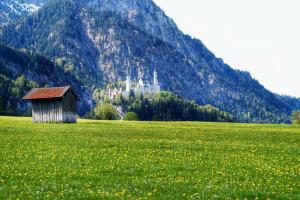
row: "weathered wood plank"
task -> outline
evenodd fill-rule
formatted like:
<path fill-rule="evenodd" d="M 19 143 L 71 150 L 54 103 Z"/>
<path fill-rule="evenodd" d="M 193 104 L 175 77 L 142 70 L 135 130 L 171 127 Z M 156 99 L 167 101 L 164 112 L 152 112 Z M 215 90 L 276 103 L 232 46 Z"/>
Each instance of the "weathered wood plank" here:
<path fill-rule="evenodd" d="M 77 99 L 71 91 L 70 91 L 65 94 L 63 98 L 52 100 L 54 99 L 36 100 L 32 101 L 32 119 L 34 123 L 62 123 L 60 122 L 67 123 L 76 123 L 77 121 L 77 114 L 76 110 L 77 106 Z"/>

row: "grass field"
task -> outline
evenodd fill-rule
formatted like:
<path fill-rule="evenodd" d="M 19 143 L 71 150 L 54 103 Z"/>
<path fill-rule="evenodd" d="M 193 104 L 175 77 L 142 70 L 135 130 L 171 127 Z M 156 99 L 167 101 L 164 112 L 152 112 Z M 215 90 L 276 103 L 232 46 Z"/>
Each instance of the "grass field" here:
<path fill-rule="evenodd" d="M 300 126 L 292 125 L 263 125 L 183 122 L 179 123 L 163 123 L 95 121 L 80 120 L 78 124 L 32 124 L 30 118 L 0 117 L 0 199 L 173 199 L 300 199 Z"/>

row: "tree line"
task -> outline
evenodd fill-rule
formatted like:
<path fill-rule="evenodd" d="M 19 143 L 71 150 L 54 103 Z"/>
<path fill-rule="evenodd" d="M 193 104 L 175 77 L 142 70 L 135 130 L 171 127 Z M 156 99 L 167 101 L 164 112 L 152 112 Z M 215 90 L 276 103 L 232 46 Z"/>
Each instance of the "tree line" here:
<path fill-rule="evenodd" d="M 187 100 L 173 93 L 169 92 L 162 92 L 158 94 L 146 94 L 148 95 L 139 94 L 135 95 L 132 91 L 128 96 L 120 95 L 116 96 L 115 100 L 109 101 L 107 98 L 103 99 L 98 99 L 99 105 L 88 114 L 86 118 L 101 119 L 106 119 L 108 118 L 103 118 L 104 114 L 103 115 L 104 109 L 110 113 L 108 116 L 116 116 L 112 119 L 118 119 L 121 117 L 115 113 L 119 113 L 117 112 L 116 108 L 121 108 L 124 113 L 131 113 L 131 115 L 137 114 L 139 120 L 146 121 L 201 121 L 224 122 L 231 122 L 235 121 L 233 117 L 229 114 L 214 107 L 209 105 L 203 106 L 198 105 L 193 101 Z"/>

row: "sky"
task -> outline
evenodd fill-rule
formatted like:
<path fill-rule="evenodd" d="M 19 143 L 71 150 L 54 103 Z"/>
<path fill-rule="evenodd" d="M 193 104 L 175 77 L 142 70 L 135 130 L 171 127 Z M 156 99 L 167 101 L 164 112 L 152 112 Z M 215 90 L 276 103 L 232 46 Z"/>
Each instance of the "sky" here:
<path fill-rule="evenodd" d="M 164 10 L 167 15 L 173 19 L 178 26 L 183 32 L 201 40 L 216 56 L 222 59 L 233 68 L 251 72 L 249 73 L 268 89 L 276 93 L 298 97 L 300 97 L 300 0 L 154 0 L 155 3 Z"/>

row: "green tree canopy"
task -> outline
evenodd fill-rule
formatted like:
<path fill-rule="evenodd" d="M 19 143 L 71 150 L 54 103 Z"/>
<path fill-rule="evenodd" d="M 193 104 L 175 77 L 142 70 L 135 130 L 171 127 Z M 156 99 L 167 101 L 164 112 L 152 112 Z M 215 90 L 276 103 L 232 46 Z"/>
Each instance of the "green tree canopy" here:
<path fill-rule="evenodd" d="M 102 104 L 100 104 L 95 107 L 87 116 L 87 118 L 95 119 L 100 120 L 116 120 L 120 119 L 120 117 L 118 111 L 114 108 L 112 104 L 106 103 Z"/>
<path fill-rule="evenodd" d="M 126 121 L 140 121 L 139 117 L 136 113 L 132 112 L 129 112 L 125 114 L 124 119 Z"/>
<path fill-rule="evenodd" d="M 295 124 L 300 124 L 300 110 L 296 110 L 298 111 L 294 111 L 292 115 L 294 125 Z"/>
<path fill-rule="evenodd" d="M 162 92 L 158 94 L 148 94 L 144 95 L 138 94 L 137 95 L 131 94 L 127 97 L 122 97 L 116 98 L 113 102 L 113 104 L 122 107 L 125 112 L 132 112 L 137 114 L 140 120 L 145 121 L 218 121 L 229 122 L 234 121 L 231 115 L 218 109 L 214 107 L 209 105 L 205 106 L 200 106 L 193 101 L 187 100 L 173 93 L 169 92 Z"/>

